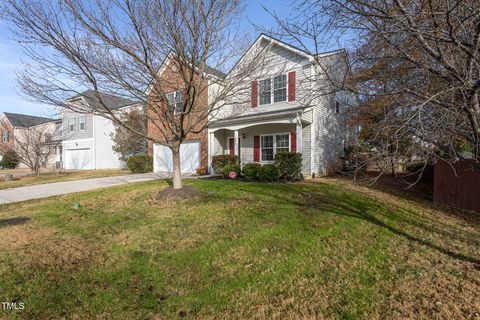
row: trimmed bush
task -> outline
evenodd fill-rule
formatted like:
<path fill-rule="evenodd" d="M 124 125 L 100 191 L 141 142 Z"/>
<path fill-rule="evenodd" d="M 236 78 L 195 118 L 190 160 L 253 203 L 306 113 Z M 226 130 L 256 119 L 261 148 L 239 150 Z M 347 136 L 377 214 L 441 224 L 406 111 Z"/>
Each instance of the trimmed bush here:
<path fill-rule="evenodd" d="M 15 169 L 20 161 L 18 154 L 12 149 L 8 149 L 3 156 L 1 162 L 0 160 L 0 164 L 3 168 L 10 169 Z"/>
<path fill-rule="evenodd" d="M 267 164 L 260 167 L 258 173 L 258 177 L 260 180 L 267 181 L 277 181 L 280 177 L 280 172 L 278 168 L 275 164 Z"/>
<path fill-rule="evenodd" d="M 275 165 L 277 166 L 279 173 L 281 179 L 292 180 L 297 180 L 302 179 L 302 157 L 301 153 L 285 152 L 275 154 Z"/>
<path fill-rule="evenodd" d="M 261 167 L 262 166 L 258 163 L 247 163 L 249 164 L 245 164 L 242 171 L 242 175 L 247 179 L 255 180 L 258 179 L 258 174 Z"/>
<path fill-rule="evenodd" d="M 237 176 L 238 177 L 239 177 L 241 173 L 241 169 L 239 165 L 237 164 L 228 164 L 223 168 L 222 175 L 225 178 L 229 178 L 229 173 L 233 171 L 236 172 Z"/>
<path fill-rule="evenodd" d="M 138 173 L 143 173 L 152 172 L 153 170 L 153 160 L 152 156 L 146 155 L 133 155 L 135 156 L 130 156 L 127 161 L 127 166 L 131 172 Z"/>
<path fill-rule="evenodd" d="M 224 168 L 228 165 L 237 164 L 238 166 L 238 156 L 228 155 L 217 155 L 212 157 L 212 167 L 216 174 L 223 174 L 223 172 Z"/>

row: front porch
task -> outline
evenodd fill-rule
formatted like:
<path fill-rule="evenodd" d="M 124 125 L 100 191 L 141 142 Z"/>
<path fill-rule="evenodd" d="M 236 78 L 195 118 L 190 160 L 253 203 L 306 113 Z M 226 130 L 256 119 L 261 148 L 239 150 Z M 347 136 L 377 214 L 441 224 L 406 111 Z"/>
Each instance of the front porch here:
<path fill-rule="evenodd" d="M 240 118 L 220 121 L 211 124 L 209 128 L 209 169 L 211 173 L 211 158 L 215 155 L 223 155 L 227 154 L 239 156 L 241 166 L 248 163 L 257 162 L 262 164 L 273 163 L 276 152 L 297 152 L 302 153 L 303 163 L 303 175 L 310 175 L 312 171 L 312 137 L 311 122 L 308 115 L 303 115 L 298 112 L 289 113 L 273 116 L 266 118 L 244 119 Z"/>

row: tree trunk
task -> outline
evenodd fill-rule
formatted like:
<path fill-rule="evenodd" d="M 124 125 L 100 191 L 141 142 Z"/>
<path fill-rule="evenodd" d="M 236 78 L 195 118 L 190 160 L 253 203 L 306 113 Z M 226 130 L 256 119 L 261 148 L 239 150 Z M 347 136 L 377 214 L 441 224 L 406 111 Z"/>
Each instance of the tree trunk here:
<path fill-rule="evenodd" d="M 35 165 L 33 169 L 35 177 L 39 177 L 40 173 L 40 167 L 37 165 Z"/>
<path fill-rule="evenodd" d="M 182 189 L 182 178 L 181 173 L 180 152 L 180 144 L 172 146 L 171 148 L 172 152 L 173 164 L 173 188 L 176 189 Z"/>

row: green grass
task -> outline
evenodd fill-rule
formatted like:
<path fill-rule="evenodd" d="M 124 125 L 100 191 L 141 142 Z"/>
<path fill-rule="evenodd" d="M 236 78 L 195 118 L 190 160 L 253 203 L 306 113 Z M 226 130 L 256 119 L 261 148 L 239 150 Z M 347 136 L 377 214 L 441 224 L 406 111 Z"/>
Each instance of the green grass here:
<path fill-rule="evenodd" d="M 45 172 L 41 173 L 38 177 L 32 175 L 16 177 L 14 181 L 0 181 L 0 189 L 12 188 L 17 187 L 25 186 L 48 183 L 57 182 L 85 179 L 107 177 L 112 176 L 132 174 L 129 170 L 111 169 L 113 170 L 95 170 L 73 171 L 61 171 L 56 173 L 50 172 Z"/>
<path fill-rule="evenodd" d="M 476 318 L 480 311 L 480 272 L 473 266 L 480 258 L 479 226 L 424 205 L 340 181 L 326 180 L 320 183 L 286 184 L 247 183 L 218 180 L 197 180 L 185 182 L 205 192 L 205 198 L 181 203 L 157 203 L 152 200 L 157 191 L 167 186 L 165 181 L 141 183 L 43 200 L 3 206 L 0 211 L 0 218 L 31 217 L 26 224 L 0 227 L 0 301 L 20 301 L 26 303 L 23 311 L 0 311 L 0 317 L 38 319 L 65 318 L 166 319 L 179 317 L 196 318 L 282 319 L 315 318 L 343 319 L 428 318 Z M 74 202 L 81 202 L 81 209 L 73 209 Z"/>

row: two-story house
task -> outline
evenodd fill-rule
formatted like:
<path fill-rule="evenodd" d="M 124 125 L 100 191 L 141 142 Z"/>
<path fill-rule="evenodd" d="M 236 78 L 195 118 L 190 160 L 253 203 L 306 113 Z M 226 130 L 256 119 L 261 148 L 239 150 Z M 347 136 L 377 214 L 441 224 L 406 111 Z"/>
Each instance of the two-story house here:
<path fill-rule="evenodd" d="M 47 160 L 42 166 L 49 168 L 58 167 L 61 160 L 61 143 L 60 139 L 61 119 L 56 119 L 29 115 L 12 113 L 5 112 L 1 117 L 0 122 L 1 137 L 0 146 L 0 153 L 3 157 L 3 152 L 12 149 L 24 157 L 28 157 L 25 154 L 27 148 L 32 148 L 34 143 L 44 143 L 49 145 L 49 149 L 54 148 L 55 152 L 49 153 L 50 154 Z M 26 141 L 29 140 L 35 140 L 33 136 L 40 138 L 45 141 Z M 25 163 L 20 163 L 18 167 L 26 167 Z"/>
<path fill-rule="evenodd" d="M 343 151 L 348 136 L 345 118 L 346 106 L 346 94 L 339 94 L 335 88 L 334 81 L 340 81 L 349 68 L 344 50 L 339 50 L 314 56 L 288 44 L 262 34 L 257 39 L 243 57 L 229 73 L 227 79 L 244 60 L 258 58 L 258 52 L 264 52 L 262 66 L 253 72 L 250 78 L 246 80 L 250 82 L 251 93 L 249 101 L 242 105 L 228 105 L 221 116 L 210 119 L 209 134 L 210 156 L 220 154 L 238 155 L 242 165 L 249 162 L 272 163 L 276 153 L 289 151 L 302 153 L 304 175 L 324 175 L 334 170 Z"/>
<path fill-rule="evenodd" d="M 221 75 L 225 83 L 229 83 L 230 77 L 235 78 L 237 72 L 245 72 L 244 65 L 252 64 L 249 59 L 261 60 L 247 77 L 238 77 L 243 81 L 237 84 L 239 95 L 246 93 L 241 88 L 249 88 L 248 97 L 237 99 L 233 103 L 228 101 L 221 111 L 209 116 L 208 128 L 204 129 L 199 135 L 186 142 L 181 154 L 182 172 L 194 172 L 195 168 L 202 166 L 207 158 L 209 172 L 212 172 L 211 161 L 213 155 L 229 154 L 239 156 L 241 164 L 256 162 L 263 164 L 274 163 L 275 153 L 288 151 L 302 153 L 303 163 L 303 174 L 307 176 L 328 174 L 336 169 L 345 146 L 354 135 L 346 124 L 348 105 L 354 101 L 353 96 L 338 90 L 337 84 L 341 82 L 348 71 L 348 61 L 344 50 L 328 52 L 314 56 L 298 48 L 265 35 L 261 34 L 248 50 L 227 75 Z M 171 171 L 171 165 L 161 165 L 165 163 L 171 163 L 171 154 L 164 148 L 154 147 L 153 152 L 156 172 Z M 209 85 L 207 101 L 215 94 L 214 87 Z M 205 158 L 203 150 L 208 150 Z M 222 82 L 215 81 L 216 86 Z"/>
<path fill-rule="evenodd" d="M 190 174 L 195 173 L 198 168 L 207 168 L 209 162 L 208 155 L 209 150 L 208 141 L 208 131 L 207 127 L 208 123 L 209 101 L 211 94 L 210 86 L 225 77 L 225 74 L 213 68 L 206 66 L 204 71 L 204 75 L 200 77 L 198 69 L 193 68 L 196 76 L 201 84 L 195 107 L 185 118 L 184 123 L 184 128 L 187 128 L 193 122 L 192 130 L 188 130 L 185 139 L 180 146 L 180 165 L 182 173 Z M 162 121 L 166 121 L 164 117 L 159 117 L 156 110 L 150 110 L 147 124 L 148 132 L 148 136 L 163 143 L 154 143 L 149 140 L 149 154 L 153 156 L 154 172 L 172 172 L 173 168 L 172 154 L 171 150 L 164 142 L 166 141 L 165 136 L 172 130 L 162 125 Z M 183 79 L 179 74 L 176 64 L 178 60 L 173 53 L 170 53 L 163 62 L 158 72 L 158 78 L 165 93 L 168 100 L 168 105 L 172 108 L 182 108 L 184 96 Z"/>
<path fill-rule="evenodd" d="M 130 108 L 134 108 L 139 107 L 137 103 L 133 101 L 119 97 L 103 93 L 96 93 L 92 90 L 88 90 L 67 100 L 65 104 L 71 104 L 72 108 L 64 108 L 62 112 L 62 121 L 63 125 L 62 136 L 62 148 L 63 168 L 69 170 L 81 170 L 114 169 L 125 167 L 125 163 L 119 159 L 119 155 L 112 150 L 113 144 L 112 135 L 115 131 L 115 127 L 112 121 L 101 116 L 99 111 L 97 115 L 93 110 L 102 110 L 103 106 L 100 102 L 98 96 L 99 94 L 103 104 L 111 110 L 115 110 L 119 112 L 126 112 Z"/>

